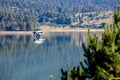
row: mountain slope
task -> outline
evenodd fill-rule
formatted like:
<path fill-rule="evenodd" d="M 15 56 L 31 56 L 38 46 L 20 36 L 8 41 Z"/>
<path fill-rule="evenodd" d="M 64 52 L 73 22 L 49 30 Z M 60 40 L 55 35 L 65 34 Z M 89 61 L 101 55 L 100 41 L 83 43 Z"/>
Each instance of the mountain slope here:
<path fill-rule="evenodd" d="M 116 10 L 118 5 L 120 4 L 120 0 L 0 0 L 0 11 L 5 11 L 7 13 L 14 13 L 14 15 L 28 15 L 33 17 L 37 20 L 34 20 L 38 22 L 41 24 L 41 23 L 44 24 L 48 24 L 54 26 L 62 25 L 63 27 L 63 25 L 67 26 L 65 25 L 70 25 L 74 22 L 75 16 L 78 13 L 94 12 L 98 12 L 98 13 L 102 11 Z M 0 24 L 4 22 L 5 21 L 1 22 L 0 20 Z M 31 26 L 31 28 L 32 30 L 32 27 L 36 27 L 35 26 Z M 8 27 L 7 26 L 6 23 L 4 26 Z M 14 25 L 10 27 L 15 27 Z M 0 14 L 1 17 L 3 15 L 1 14 Z M 1 26 L 0 29 L 2 29 Z M 27 29 L 25 28 L 24 28 L 25 30 Z M 13 17 L 16 18 L 18 17 Z M 17 21 L 12 21 L 15 22 Z M 15 18 L 14 20 L 16 20 Z M 25 22 L 27 22 L 26 20 Z M 94 18 L 94 15 L 93 16 Z"/>

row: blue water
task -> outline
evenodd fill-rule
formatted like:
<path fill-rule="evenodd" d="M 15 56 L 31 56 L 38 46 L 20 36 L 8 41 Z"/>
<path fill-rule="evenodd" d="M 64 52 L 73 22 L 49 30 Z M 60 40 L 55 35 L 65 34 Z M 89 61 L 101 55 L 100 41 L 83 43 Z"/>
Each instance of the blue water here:
<path fill-rule="evenodd" d="M 69 33 L 63 32 L 55 32 L 57 33 L 52 32 L 50 33 L 45 33 L 44 38 L 41 43 L 35 43 L 34 36 L 32 35 L 0 35 L 0 80 L 50 80 L 50 75 L 53 75 L 54 79 L 55 80 L 60 80 L 61 74 L 60 69 L 63 68 L 64 70 L 68 70 L 67 69 L 68 57 L 69 59 L 70 67 L 76 66 L 80 64 L 80 59 L 82 62 L 83 58 L 83 51 L 81 46 L 83 42 L 86 43 L 87 33 L 85 32 L 67 32 Z M 98 35 L 99 37 L 99 33 L 97 33 Z"/>

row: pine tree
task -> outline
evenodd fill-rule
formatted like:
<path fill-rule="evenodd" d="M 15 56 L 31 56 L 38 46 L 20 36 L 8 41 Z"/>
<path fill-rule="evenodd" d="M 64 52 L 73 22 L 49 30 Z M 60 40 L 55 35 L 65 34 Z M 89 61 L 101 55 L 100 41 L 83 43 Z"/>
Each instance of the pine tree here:
<path fill-rule="evenodd" d="M 87 65 L 83 65 L 83 62 L 81 63 L 82 67 L 85 72 L 87 76 L 87 78 L 89 78 L 93 80 L 108 80 L 108 79 L 120 77 L 120 7 L 118 7 L 118 11 L 114 13 L 114 23 L 110 25 L 105 25 L 104 32 L 102 36 L 102 40 L 100 41 L 99 41 L 97 36 L 96 35 L 92 38 L 90 35 L 90 31 L 88 31 L 88 47 L 86 47 L 83 43 L 83 47 L 85 54 L 83 55 L 87 58 L 84 61 L 84 63 Z"/>
<path fill-rule="evenodd" d="M 71 73 L 70 76 L 71 80 L 84 80 L 88 78 L 94 80 L 108 80 L 117 79 L 119 80 L 120 78 L 120 7 L 119 5 L 118 9 L 119 10 L 114 13 L 114 23 L 110 25 L 105 24 L 104 31 L 102 36 L 102 40 L 98 40 L 98 39 L 97 35 L 94 35 L 93 39 L 90 34 L 90 30 L 88 30 L 88 46 L 85 46 L 85 44 L 83 44 L 84 56 L 87 58 L 82 62 L 80 63 L 82 64 L 76 67 L 73 67 L 72 71 L 71 69 Z M 61 69 L 62 75 L 61 80 L 67 80 L 67 73 L 68 75 L 67 71 L 63 71 L 63 69 Z M 82 66 L 82 71 L 80 70 L 80 66 Z"/>

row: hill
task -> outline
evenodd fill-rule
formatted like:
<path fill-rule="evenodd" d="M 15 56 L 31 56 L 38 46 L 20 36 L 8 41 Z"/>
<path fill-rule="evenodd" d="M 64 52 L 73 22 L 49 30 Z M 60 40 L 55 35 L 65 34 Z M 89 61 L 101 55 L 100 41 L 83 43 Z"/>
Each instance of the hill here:
<path fill-rule="evenodd" d="M 104 24 L 104 23 L 109 24 L 111 24 L 113 21 L 113 16 L 114 12 L 112 11 L 102 11 L 100 12 L 92 12 L 80 13 L 76 13 L 76 14 L 73 18 L 73 23 L 72 21 L 71 26 L 75 28 L 78 27 L 87 28 L 85 27 L 89 28 L 87 27 L 96 28 L 103 28 Z"/>
<path fill-rule="evenodd" d="M 56 11 L 60 13 L 63 12 L 76 12 L 74 13 L 79 12 L 91 12 L 95 11 L 110 10 L 114 10 L 118 8 L 116 7 L 120 4 L 120 0 L 0 0 L 0 7 L 4 8 L 11 7 L 15 7 L 21 9 L 19 10 L 24 10 L 22 11 L 26 13 L 31 12 L 28 14 L 34 14 L 34 12 L 37 16 L 37 13 L 47 12 L 51 11 L 49 12 L 56 12 Z"/>
<path fill-rule="evenodd" d="M 31 16 L 35 18 L 36 18 L 37 22 L 39 22 L 39 24 L 44 24 L 42 25 L 46 24 L 52 26 L 56 26 L 54 27 L 59 26 L 60 28 L 60 25 L 64 26 L 68 25 L 70 26 L 75 22 L 76 14 L 81 13 L 85 14 L 86 13 L 91 12 L 91 13 L 93 12 L 97 12 L 99 15 L 99 12 L 103 11 L 107 11 L 116 10 L 118 5 L 120 4 L 120 0 L 109 0 L 111 1 L 107 0 L 0 0 L 0 11 L 4 11 L 8 13 L 14 13 L 16 15 L 24 15 Z M 87 25 L 89 23 L 92 25 L 93 25 L 93 21 L 86 23 L 85 21 L 85 25 Z M 34 27 L 36 26 L 31 26 Z M 73 25 L 72 26 L 73 28 Z"/>

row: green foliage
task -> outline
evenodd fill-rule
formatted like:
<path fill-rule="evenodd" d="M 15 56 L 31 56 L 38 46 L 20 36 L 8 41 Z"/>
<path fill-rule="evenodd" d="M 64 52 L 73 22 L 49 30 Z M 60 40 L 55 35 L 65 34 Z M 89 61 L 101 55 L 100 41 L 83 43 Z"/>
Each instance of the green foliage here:
<path fill-rule="evenodd" d="M 50 22 L 56 24 L 64 24 L 68 25 L 72 23 L 70 22 L 72 22 L 70 17 L 67 17 L 71 15 L 67 14 L 61 13 L 63 14 L 61 14 L 53 12 L 46 12 L 42 14 L 40 14 L 38 18 L 39 18 L 38 22 L 42 23 L 40 22 Z"/>
<path fill-rule="evenodd" d="M 75 66 L 71 71 L 71 75 L 70 76 L 72 80 L 84 80 L 88 78 L 88 79 L 95 80 L 107 80 L 116 78 L 120 77 L 120 29 L 119 31 L 120 23 L 119 25 L 120 21 L 120 17 L 117 15 L 120 15 L 120 7 L 119 7 L 117 12 L 114 14 L 114 18 L 115 22 L 114 24 L 108 25 L 105 24 L 105 26 L 104 31 L 102 36 L 102 40 L 99 40 L 97 36 L 98 35 L 94 35 L 94 37 L 91 37 L 90 32 L 90 28 L 88 31 L 88 37 L 87 39 L 88 45 L 87 47 L 84 43 L 82 46 L 83 46 L 84 54 L 85 58 L 83 62 L 80 63 L 82 68 L 81 72 L 78 65 L 77 69 Z M 68 77 L 67 73 L 68 75 L 67 71 L 65 71 L 61 70 L 62 74 L 62 75 L 61 79 L 63 80 L 67 80 L 67 75 Z"/>
<path fill-rule="evenodd" d="M 35 17 L 23 15 L 17 14 L 10 12 L 6 12 L 1 10 L 0 13 L 0 30 L 5 30 L 9 31 L 18 30 L 34 30 L 35 26 L 36 28 L 37 23 L 37 19 Z"/>
<path fill-rule="evenodd" d="M 95 80 L 107 80 L 111 78 L 120 77 L 120 32 L 119 27 L 120 25 L 118 24 L 120 21 L 119 22 L 120 17 L 117 15 L 120 15 L 119 10 L 118 8 L 118 10 L 115 14 L 114 17 L 115 23 L 111 25 L 105 25 L 105 27 L 104 32 L 102 36 L 102 40 L 100 41 L 99 41 L 97 36 L 96 35 L 92 38 L 90 35 L 90 31 L 88 34 L 88 47 L 86 47 L 83 43 L 83 47 L 85 54 L 83 55 L 87 58 L 84 61 L 84 63 L 87 65 L 83 65 L 83 62 L 81 63 L 82 67 L 86 74 L 88 78 Z"/>
<path fill-rule="evenodd" d="M 80 12 L 84 13 L 85 12 L 92 12 L 97 11 L 97 12 L 101 11 L 112 10 L 116 9 L 116 8 L 120 2 L 119 0 L 110 0 L 112 1 L 106 0 L 74 0 L 76 1 L 72 0 L 0 0 L 0 10 L 3 10 L 7 12 L 13 12 L 19 14 L 30 15 L 34 16 L 38 18 L 38 22 L 41 23 L 43 23 L 48 22 L 56 24 L 62 24 L 69 25 L 73 22 L 71 21 L 76 21 L 74 20 L 76 19 L 72 20 L 73 15 Z M 90 14 L 89 16 L 92 21 L 92 19 L 93 15 Z M 6 23 L 2 22 L 1 25 L 4 26 L 5 26 Z M 18 26 L 24 26 L 28 24 L 30 23 L 28 23 L 23 25 L 21 24 Z M 17 25 L 13 24 L 14 28 L 12 28 L 13 29 L 17 27 L 15 26 Z M 12 16 L 10 20 L 14 21 L 16 21 L 12 18 Z M 81 23 L 84 21 L 80 20 L 80 24 Z M 6 29 L 11 29 L 11 28 L 6 26 L 8 28 Z M 26 28 L 25 29 L 26 31 Z"/>
<path fill-rule="evenodd" d="M 69 0 L 71 1 L 67 0 L 0 0 L 0 4 L 2 7 L 7 6 L 17 7 L 22 9 L 25 13 L 33 14 L 37 14 L 36 15 L 43 12 L 48 11 L 55 12 L 55 11 L 59 13 L 70 12 L 87 12 L 98 11 L 103 10 L 116 9 L 118 5 L 119 3 L 120 5 L 120 1 L 118 0 L 114 1 L 116 0 L 110 0 L 112 1 L 106 0 L 91 0 L 93 1 L 89 0 Z M 85 7 L 86 6 L 88 7 Z M 25 9 L 27 10 L 24 10 Z"/>
<path fill-rule="evenodd" d="M 120 5 L 118 8 L 118 11 L 114 13 L 114 22 L 120 31 L 120 25 L 119 27 L 120 21 Z"/>
<path fill-rule="evenodd" d="M 63 70 L 62 68 L 61 71 L 62 75 L 61 80 L 69 80 L 73 79 L 71 80 L 85 80 L 86 76 L 86 74 L 85 73 L 80 71 L 80 66 L 75 67 L 75 65 L 72 70 L 70 72 L 70 79 L 69 79 L 68 78 L 68 72 Z"/>

